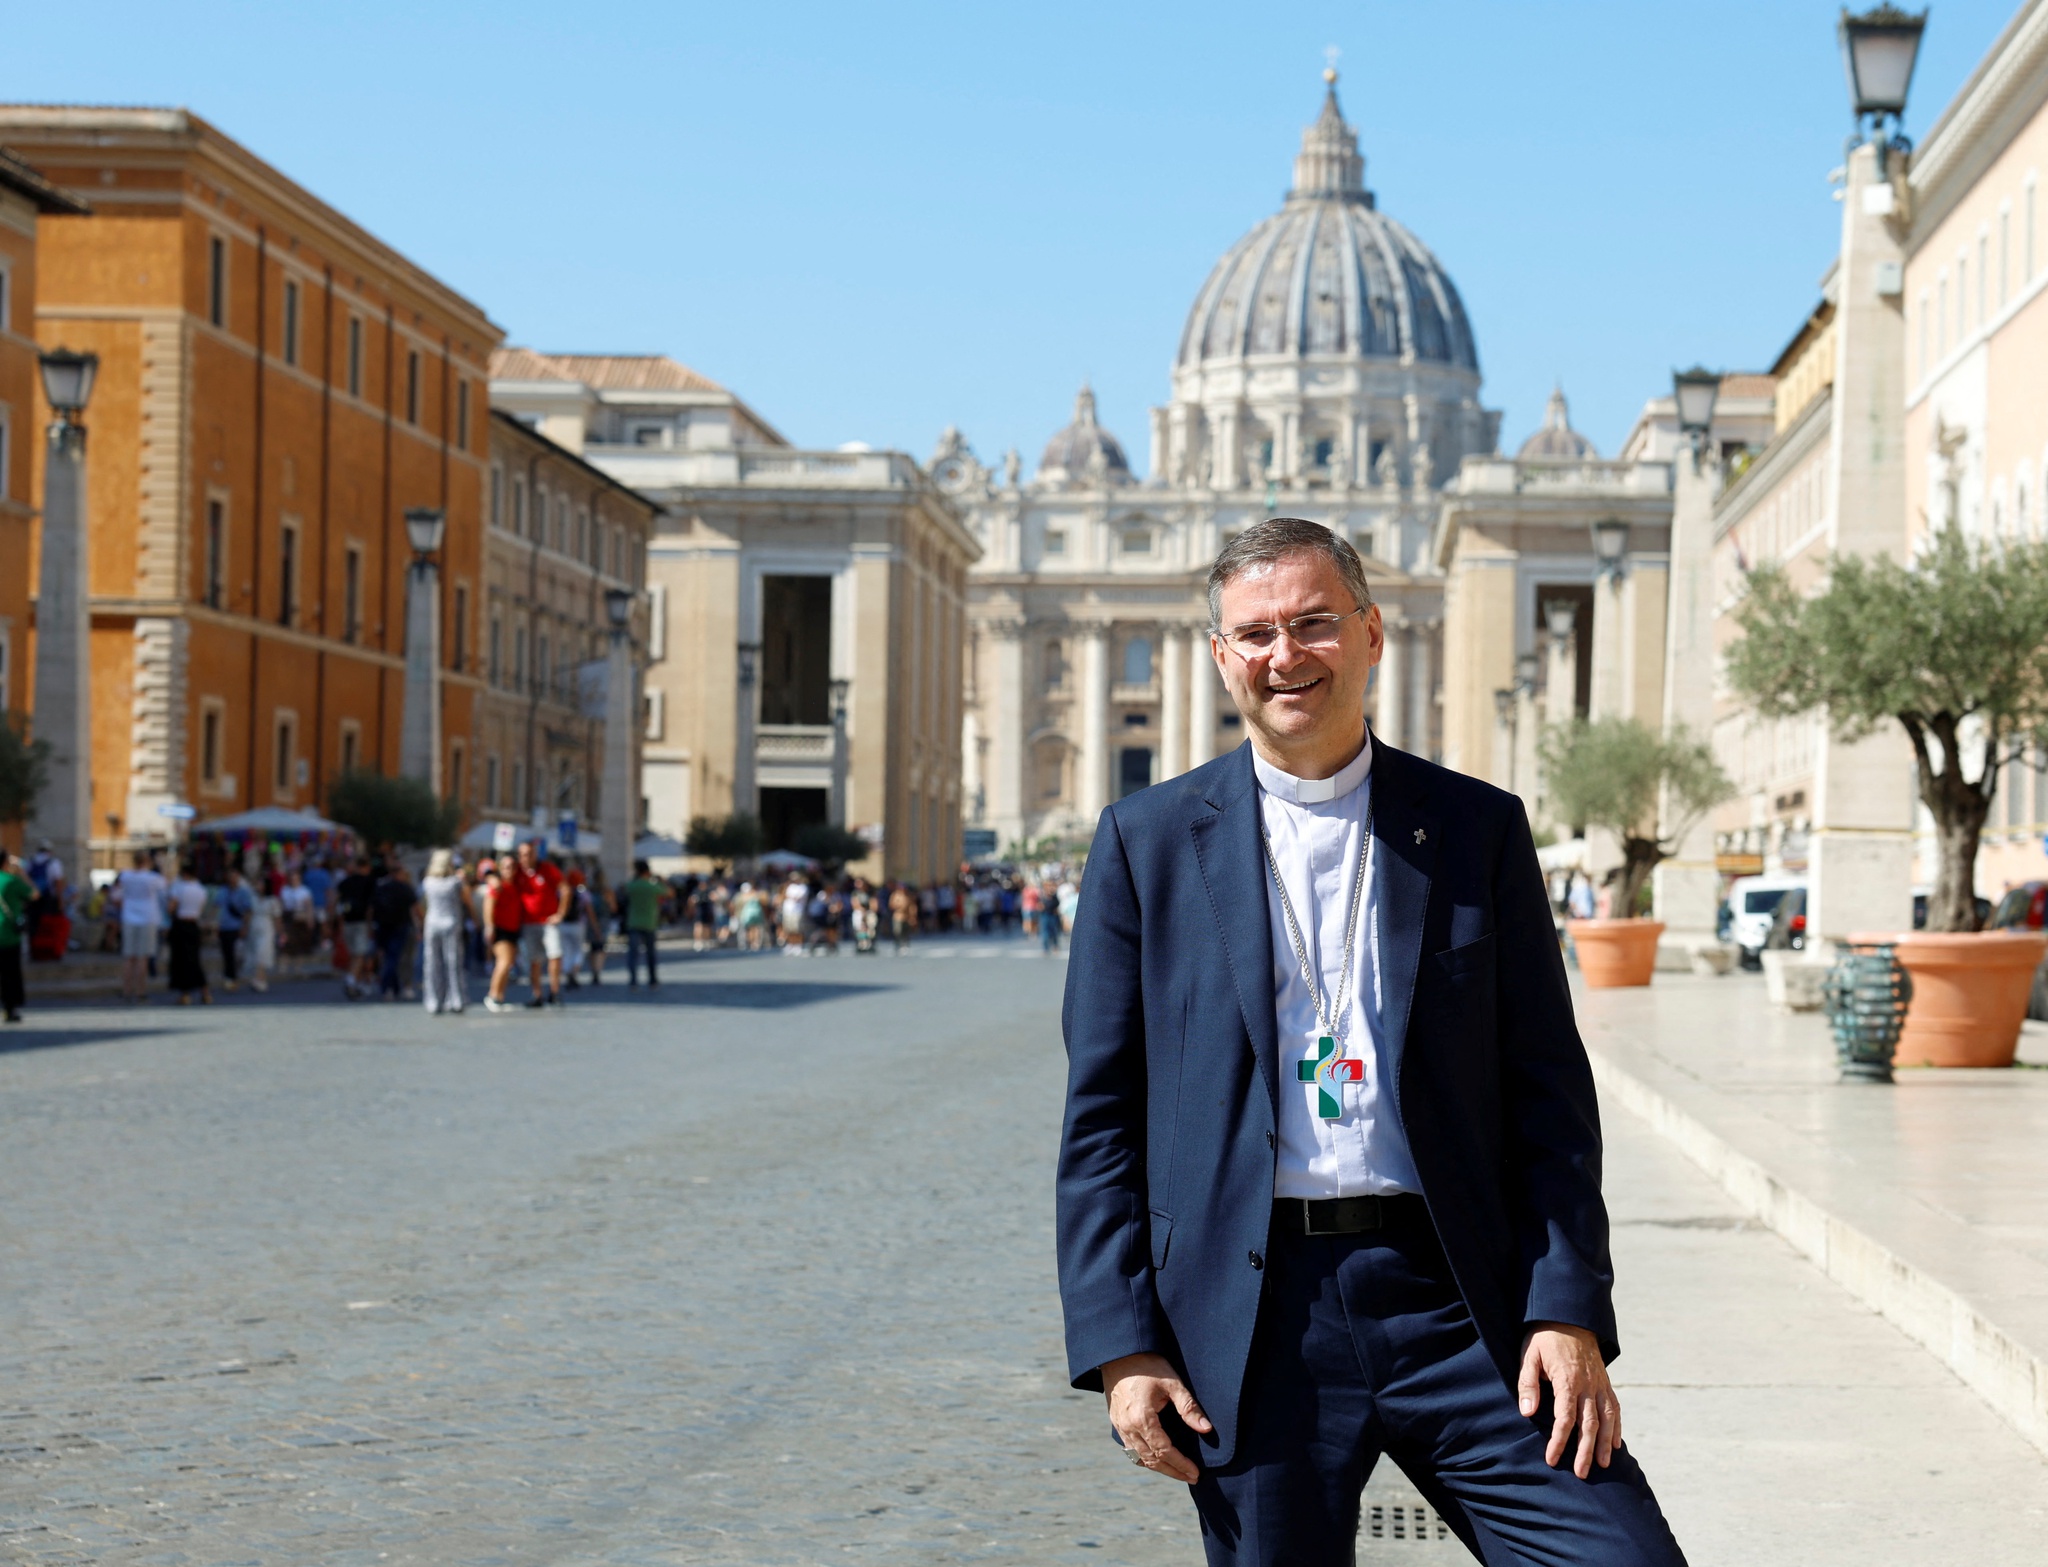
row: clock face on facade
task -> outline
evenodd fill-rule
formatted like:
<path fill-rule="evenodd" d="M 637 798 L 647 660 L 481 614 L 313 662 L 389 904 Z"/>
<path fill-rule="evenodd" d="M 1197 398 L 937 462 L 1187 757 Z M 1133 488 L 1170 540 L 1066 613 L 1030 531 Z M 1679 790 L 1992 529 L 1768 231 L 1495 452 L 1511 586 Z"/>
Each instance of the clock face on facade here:
<path fill-rule="evenodd" d="M 944 493 L 957 494 L 968 488 L 973 476 L 967 462 L 961 457 L 956 455 L 944 458 L 933 469 L 933 481 Z"/>

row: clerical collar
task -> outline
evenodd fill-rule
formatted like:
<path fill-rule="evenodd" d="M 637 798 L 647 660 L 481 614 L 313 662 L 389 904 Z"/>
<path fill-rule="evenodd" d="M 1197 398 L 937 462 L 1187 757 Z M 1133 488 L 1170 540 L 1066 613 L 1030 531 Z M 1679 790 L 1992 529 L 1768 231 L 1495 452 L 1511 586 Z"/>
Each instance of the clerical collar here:
<path fill-rule="evenodd" d="M 1258 782 L 1266 792 L 1281 800 L 1304 805 L 1328 803 L 1348 795 L 1367 780 L 1372 762 L 1372 743 L 1369 731 L 1366 740 L 1357 757 L 1331 777 L 1323 779 L 1303 779 L 1284 772 L 1253 752 L 1253 764 Z"/>

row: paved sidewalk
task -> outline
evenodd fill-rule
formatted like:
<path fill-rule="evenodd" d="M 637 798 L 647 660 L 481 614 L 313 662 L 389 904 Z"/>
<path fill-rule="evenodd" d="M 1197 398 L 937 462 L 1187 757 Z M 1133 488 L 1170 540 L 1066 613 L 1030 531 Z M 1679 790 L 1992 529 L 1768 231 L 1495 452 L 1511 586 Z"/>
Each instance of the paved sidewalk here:
<path fill-rule="evenodd" d="M 1824 1017 L 1770 1008 L 1759 977 L 1660 975 L 1649 989 L 1580 992 L 1579 1015 L 1611 1116 L 1623 1106 L 1648 1118 L 1755 1214 L 1862 1301 L 1919 1341 L 2040 1448 L 2048 1452 L 2048 1072 L 2048 1041 L 2039 1025 L 2028 1025 L 2020 1068 L 2010 1071 L 1900 1070 L 1896 1085 L 1841 1084 Z"/>

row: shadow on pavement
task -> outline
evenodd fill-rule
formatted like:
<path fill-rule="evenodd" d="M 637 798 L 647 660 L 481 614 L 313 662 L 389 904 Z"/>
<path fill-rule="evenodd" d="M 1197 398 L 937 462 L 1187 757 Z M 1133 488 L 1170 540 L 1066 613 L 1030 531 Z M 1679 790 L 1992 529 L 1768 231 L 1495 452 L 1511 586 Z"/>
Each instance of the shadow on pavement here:
<path fill-rule="evenodd" d="M 659 991 L 648 995 L 648 1001 L 672 1005 L 760 1010 L 774 1010 L 813 1005 L 858 996 L 883 993 L 902 988 L 895 985 L 761 980 L 725 982 L 664 982 Z"/>
<path fill-rule="evenodd" d="M 94 1044 L 124 1042 L 168 1034 L 175 1031 L 149 1028 L 109 1029 L 76 1028 L 70 1029 L 38 1029 L 31 1024 L 21 1027 L 10 1027 L 0 1037 L 0 1055 Z"/>

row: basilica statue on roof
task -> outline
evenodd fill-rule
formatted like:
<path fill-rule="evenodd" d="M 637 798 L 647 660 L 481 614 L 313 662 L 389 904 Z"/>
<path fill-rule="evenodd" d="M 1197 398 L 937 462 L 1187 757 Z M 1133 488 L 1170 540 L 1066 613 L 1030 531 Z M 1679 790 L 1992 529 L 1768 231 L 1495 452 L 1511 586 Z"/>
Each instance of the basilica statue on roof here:
<path fill-rule="evenodd" d="M 1014 451 L 997 471 L 981 464 L 958 431 L 948 429 L 931 460 L 932 475 L 969 517 L 984 551 L 972 572 L 964 782 L 968 824 L 994 830 L 999 845 L 1091 834 L 1098 812 L 1115 799 L 1208 760 L 1242 739 L 1207 650 L 1206 570 L 1233 532 L 1269 514 L 1304 515 L 1346 535 L 1362 553 L 1388 625 L 1388 651 L 1371 695 L 1376 731 L 1390 743 L 1433 757 L 1441 752 L 1439 701 L 1443 584 L 1432 543 L 1445 485 L 1468 454 L 1493 452 L 1500 416 L 1481 406 L 1477 345 L 1456 287 L 1426 246 L 1377 207 L 1330 71 L 1322 112 L 1304 134 L 1286 202 L 1225 252 L 1194 300 L 1173 363 L 1170 401 L 1151 412 L 1149 479 L 1139 482 L 1085 385 L 1027 481 Z"/>

